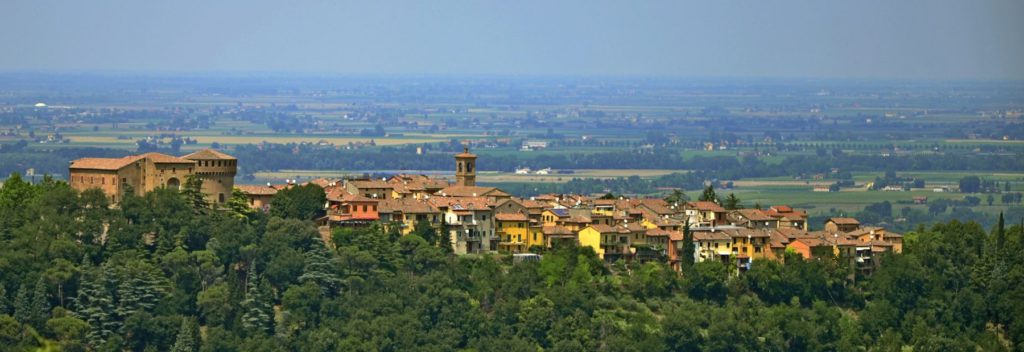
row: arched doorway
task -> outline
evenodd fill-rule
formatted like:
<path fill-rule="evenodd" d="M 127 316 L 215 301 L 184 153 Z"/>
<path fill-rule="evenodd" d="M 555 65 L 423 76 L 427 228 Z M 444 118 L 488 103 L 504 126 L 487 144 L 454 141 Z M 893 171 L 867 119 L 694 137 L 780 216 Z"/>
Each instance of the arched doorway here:
<path fill-rule="evenodd" d="M 180 188 L 180 181 L 176 178 L 170 178 L 167 182 L 167 188 L 175 190 L 179 190 Z"/>

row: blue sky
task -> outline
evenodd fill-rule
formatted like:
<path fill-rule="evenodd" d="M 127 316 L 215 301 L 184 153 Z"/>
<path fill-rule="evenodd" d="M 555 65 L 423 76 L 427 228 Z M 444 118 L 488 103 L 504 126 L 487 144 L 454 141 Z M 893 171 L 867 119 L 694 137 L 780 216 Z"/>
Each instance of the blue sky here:
<path fill-rule="evenodd" d="M 106 1 L 0 0 L 0 71 L 65 71 L 70 70 L 190 72 L 231 71 L 367 74 L 633 75 L 656 76 L 970 79 L 1024 79 L 1024 1 L 871 0 L 799 1 L 602 1 L 392 1 L 270 1 L 250 0 Z"/>

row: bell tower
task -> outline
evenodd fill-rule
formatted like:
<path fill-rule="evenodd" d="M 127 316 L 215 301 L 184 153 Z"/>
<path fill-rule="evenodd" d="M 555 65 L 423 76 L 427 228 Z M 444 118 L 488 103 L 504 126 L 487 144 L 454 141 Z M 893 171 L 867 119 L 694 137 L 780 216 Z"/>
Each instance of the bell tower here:
<path fill-rule="evenodd" d="M 464 152 L 455 155 L 456 165 L 456 186 L 475 186 L 475 178 L 476 174 L 475 161 L 477 157 L 475 154 L 469 153 L 468 147 L 464 147 Z"/>

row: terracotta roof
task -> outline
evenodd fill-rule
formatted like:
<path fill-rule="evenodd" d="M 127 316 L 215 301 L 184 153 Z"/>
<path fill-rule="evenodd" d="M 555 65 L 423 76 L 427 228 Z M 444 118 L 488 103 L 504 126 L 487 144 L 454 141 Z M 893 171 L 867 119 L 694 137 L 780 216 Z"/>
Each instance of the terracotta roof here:
<path fill-rule="evenodd" d="M 645 232 L 647 236 L 658 237 L 669 236 L 669 231 L 657 228 L 652 228 L 654 229 L 649 229 Z"/>
<path fill-rule="evenodd" d="M 459 185 L 446 187 L 434 193 L 437 195 L 448 197 L 470 197 L 493 196 L 508 196 L 510 195 L 494 187 L 472 186 L 460 186 Z"/>
<path fill-rule="evenodd" d="M 235 185 L 234 187 L 238 189 L 242 192 L 248 195 L 272 195 L 276 194 L 278 190 L 272 187 L 267 186 L 255 185 Z"/>
<path fill-rule="evenodd" d="M 732 238 L 740 238 L 745 237 L 760 238 L 764 237 L 765 238 L 770 237 L 770 232 L 764 230 L 756 229 L 738 228 L 740 229 L 723 229 L 719 231 L 729 234 Z"/>
<path fill-rule="evenodd" d="M 379 180 L 352 180 L 347 182 L 356 188 L 361 189 L 389 189 L 394 187 L 392 184 L 385 181 Z"/>
<path fill-rule="evenodd" d="M 483 197 L 432 197 L 426 200 L 438 208 L 449 208 L 455 210 L 464 210 L 481 211 L 490 210 L 490 200 Z"/>
<path fill-rule="evenodd" d="M 724 233 L 721 231 L 693 231 L 693 237 L 694 241 L 699 241 L 722 240 L 730 240 L 733 238 L 728 234 Z"/>
<path fill-rule="evenodd" d="M 660 215 L 673 214 L 678 212 L 671 208 L 669 204 L 662 199 L 650 199 L 643 199 L 639 200 L 638 206 L 642 206 Z"/>
<path fill-rule="evenodd" d="M 756 209 L 742 209 L 738 210 L 734 210 L 733 213 L 742 216 L 743 219 L 751 221 L 772 221 L 776 220 L 775 218 L 770 216 L 763 211 Z"/>
<path fill-rule="evenodd" d="M 865 235 L 870 235 L 873 231 L 877 234 L 887 234 L 884 228 L 878 227 L 862 227 L 855 230 L 847 232 L 846 235 L 853 237 L 857 237 Z"/>
<path fill-rule="evenodd" d="M 366 197 L 359 195 L 354 195 L 345 193 L 341 196 L 340 201 L 345 202 L 354 202 L 367 203 L 372 202 L 376 203 L 380 201 L 379 200 Z"/>
<path fill-rule="evenodd" d="M 401 199 L 386 199 L 378 202 L 378 208 L 380 213 L 395 213 L 397 212 L 409 214 L 433 214 L 440 213 L 440 210 L 430 203 L 425 201 L 407 198 Z"/>
<path fill-rule="evenodd" d="M 455 157 L 460 158 L 474 158 L 478 157 L 474 154 L 468 152 L 468 148 L 464 148 L 464 151 L 461 153 L 456 154 Z"/>
<path fill-rule="evenodd" d="M 716 203 L 709 201 L 697 201 L 695 202 L 689 202 L 689 205 L 694 208 L 701 211 L 723 212 L 727 211 Z"/>
<path fill-rule="evenodd" d="M 134 155 L 120 158 L 82 158 L 72 161 L 70 168 L 75 169 L 109 170 L 118 170 L 142 158 Z"/>
<path fill-rule="evenodd" d="M 495 220 L 502 221 L 517 221 L 524 222 L 529 220 L 525 214 L 515 212 L 513 213 L 496 213 L 494 216 Z"/>
<path fill-rule="evenodd" d="M 832 222 L 838 225 L 858 225 L 860 224 L 858 220 L 854 218 L 844 217 L 834 217 L 826 220 L 826 224 L 828 222 Z"/>
<path fill-rule="evenodd" d="M 596 224 L 588 226 L 590 227 L 602 234 L 609 233 L 617 233 L 618 231 L 617 229 L 605 224 Z"/>
<path fill-rule="evenodd" d="M 236 158 L 227 154 L 218 151 L 213 149 L 203 149 L 184 156 L 182 158 L 193 160 L 236 160 Z"/>
<path fill-rule="evenodd" d="M 790 242 L 788 237 L 780 232 L 776 231 L 772 231 L 770 239 L 770 246 L 773 248 L 783 248 Z"/>
<path fill-rule="evenodd" d="M 793 243 L 798 242 L 808 246 L 809 247 L 815 247 L 830 246 L 832 244 L 822 239 L 816 238 L 801 238 L 793 241 Z"/>
<path fill-rule="evenodd" d="M 580 216 L 571 216 L 561 221 L 567 223 L 571 223 L 588 224 L 592 222 L 591 218 Z"/>
<path fill-rule="evenodd" d="M 772 233 L 777 233 L 789 239 L 799 238 L 804 237 L 816 237 L 809 234 L 805 231 L 801 229 L 786 227 L 781 227 L 783 228 L 773 229 Z"/>
<path fill-rule="evenodd" d="M 196 164 L 193 160 L 186 159 L 160 153 L 151 152 L 149 153 L 141 154 L 140 157 L 145 158 L 149 160 L 154 163 L 164 163 L 187 164 Z"/>
<path fill-rule="evenodd" d="M 575 235 L 572 231 L 564 227 L 555 225 L 556 226 L 544 226 L 542 229 L 542 233 L 547 236 L 558 236 Z"/>
<path fill-rule="evenodd" d="M 644 226 L 638 223 L 629 223 L 624 225 L 620 225 L 620 228 L 630 232 L 643 232 L 647 230 Z"/>
<path fill-rule="evenodd" d="M 672 241 L 680 241 L 684 240 L 684 234 L 680 231 L 668 231 L 669 235 L 669 240 Z"/>

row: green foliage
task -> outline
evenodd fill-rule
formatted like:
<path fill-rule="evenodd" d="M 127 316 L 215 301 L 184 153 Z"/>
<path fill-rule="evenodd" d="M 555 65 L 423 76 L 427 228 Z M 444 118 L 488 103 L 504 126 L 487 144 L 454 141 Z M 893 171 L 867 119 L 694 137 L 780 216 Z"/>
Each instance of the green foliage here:
<path fill-rule="evenodd" d="M 270 209 L 270 214 L 277 217 L 295 219 L 309 220 L 318 218 L 324 215 L 323 206 L 326 200 L 326 195 L 322 187 L 315 184 L 310 183 L 305 185 L 290 187 L 277 192 L 271 202 Z"/>
<path fill-rule="evenodd" d="M 170 350 L 172 352 L 195 352 L 199 344 L 199 331 L 193 319 L 189 317 L 186 317 L 181 319 L 181 325 L 178 331 L 176 339 L 173 346 Z"/>
<path fill-rule="evenodd" d="M 704 188 L 702 193 L 697 200 L 702 201 L 709 201 L 719 203 L 719 200 L 714 189 L 713 185 L 709 185 Z"/>
<path fill-rule="evenodd" d="M 2 195 L 23 205 L 0 214 L 0 272 L 0 292 L 5 289 L 12 317 L 0 313 L 0 344 L 14 350 L 33 350 L 44 345 L 65 350 L 130 351 L 457 350 L 591 351 L 610 350 L 683 351 L 784 350 L 1012 350 L 1024 344 L 1024 257 L 1024 225 L 984 227 L 971 223 L 948 222 L 905 234 L 904 254 L 875 255 L 880 267 L 870 276 L 853 276 L 847 258 L 807 260 L 789 253 L 782 262 L 754 260 L 749 270 L 739 274 L 734 263 L 682 261 L 680 274 L 661 262 L 624 261 L 614 266 L 604 263 L 591 249 L 571 246 L 544 251 L 541 261 L 512 264 L 506 255 L 452 256 L 442 234 L 425 223 L 405 237 L 379 226 L 337 229 L 326 244 L 308 217 L 284 218 L 259 214 L 244 219 L 230 209 L 198 211 L 179 193 L 164 189 L 125 199 L 118 208 L 108 208 L 101 193 L 75 191 L 54 180 L 32 185 L 16 182 Z M 684 245 L 679 255 L 692 259 L 692 245 Z M 684 227 L 684 243 L 693 241 L 689 230 Z"/>
<path fill-rule="evenodd" d="M 727 210 L 731 210 L 742 209 L 743 207 L 739 198 L 737 198 L 734 193 L 730 193 L 727 198 L 723 202 L 723 207 Z"/>
<path fill-rule="evenodd" d="M 33 316 L 30 294 L 26 285 L 22 284 L 19 288 L 15 297 L 14 304 L 14 318 L 21 323 L 26 324 L 31 324 Z"/>
<path fill-rule="evenodd" d="M 225 207 L 229 213 L 241 219 L 249 220 L 256 216 L 256 210 L 249 206 L 247 197 L 244 192 L 237 188 L 233 188 L 231 195 Z"/>
<path fill-rule="evenodd" d="M 181 193 L 184 199 L 195 209 L 206 209 L 210 206 L 206 200 L 206 196 L 202 191 L 202 187 L 203 183 L 202 179 L 193 174 L 189 174 L 186 178 L 185 182 L 181 185 Z"/>
<path fill-rule="evenodd" d="M 269 332 L 272 326 L 273 311 L 271 307 L 269 287 L 256 272 L 255 264 L 249 266 L 248 274 L 246 278 L 246 288 L 245 297 L 241 303 L 242 314 L 241 318 L 243 327 L 253 332 L 265 334 Z"/>

